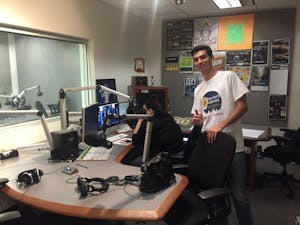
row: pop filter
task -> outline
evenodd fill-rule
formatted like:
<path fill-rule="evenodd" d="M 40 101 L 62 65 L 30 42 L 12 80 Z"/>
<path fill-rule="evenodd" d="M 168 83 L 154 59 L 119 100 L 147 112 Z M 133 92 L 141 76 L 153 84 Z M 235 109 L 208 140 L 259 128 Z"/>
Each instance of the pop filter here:
<path fill-rule="evenodd" d="M 97 131 L 99 132 L 91 132 L 86 134 L 84 138 L 85 143 L 89 145 L 94 147 L 98 147 L 100 146 L 104 147 L 108 149 L 112 147 L 113 145 L 113 143 L 107 140 L 106 139 L 106 138 L 102 131 Z"/>

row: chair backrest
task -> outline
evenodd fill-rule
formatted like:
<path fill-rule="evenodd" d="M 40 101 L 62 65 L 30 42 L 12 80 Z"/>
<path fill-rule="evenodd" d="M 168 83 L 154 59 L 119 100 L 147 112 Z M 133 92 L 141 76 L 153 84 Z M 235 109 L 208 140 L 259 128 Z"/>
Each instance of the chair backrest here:
<path fill-rule="evenodd" d="M 191 132 L 188 136 L 188 139 L 185 144 L 184 142 L 184 147 L 183 160 L 187 162 L 189 160 L 192 153 L 195 148 L 200 140 L 201 132 L 201 126 L 194 126 Z"/>
<path fill-rule="evenodd" d="M 232 163 L 233 156 L 235 152 L 236 144 L 235 139 L 231 136 L 223 132 L 219 132 L 217 136 L 215 141 L 211 144 L 207 142 L 207 136 L 205 132 L 200 136 L 200 140 L 196 147 L 193 151 L 190 158 L 189 163 L 188 177 L 190 181 L 191 187 L 198 189 L 206 189 L 218 187 L 223 187 L 227 178 L 228 178 Z"/>

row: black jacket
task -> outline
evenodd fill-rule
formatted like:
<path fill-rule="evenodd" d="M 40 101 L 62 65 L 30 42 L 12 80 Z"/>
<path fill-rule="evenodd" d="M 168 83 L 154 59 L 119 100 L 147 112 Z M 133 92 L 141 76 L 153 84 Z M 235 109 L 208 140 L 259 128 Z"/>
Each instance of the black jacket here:
<path fill-rule="evenodd" d="M 153 123 L 150 148 L 149 157 L 151 157 L 156 154 L 160 152 L 165 151 L 173 154 L 179 151 L 183 143 L 183 139 L 182 132 L 179 126 L 171 115 L 166 113 L 160 113 L 154 115 L 151 119 Z M 140 128 L 137 133 L 138 134 L 133 134 L 132 138 L 133 144 L 135 147 L 135 153 L 138 155 L 142 155 L 143 151 L 146 129 L 146 125 L 147 121 L 144 119 Z"/>

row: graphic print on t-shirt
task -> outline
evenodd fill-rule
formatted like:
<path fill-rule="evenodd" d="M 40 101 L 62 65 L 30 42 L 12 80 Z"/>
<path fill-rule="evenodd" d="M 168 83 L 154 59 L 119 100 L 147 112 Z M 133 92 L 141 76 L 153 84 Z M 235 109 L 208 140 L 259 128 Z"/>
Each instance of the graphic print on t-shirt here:
<path fill-rule="evenodd" d="M 206 93 L 205 94 L 202 98 L 202 102 L 203 108 L 205 113 L 214 112 L 215 110 L 215 112 L 221 109 L 222 101 L 221 96 L 216 92 L 214 91 L 210 91 Z"/>

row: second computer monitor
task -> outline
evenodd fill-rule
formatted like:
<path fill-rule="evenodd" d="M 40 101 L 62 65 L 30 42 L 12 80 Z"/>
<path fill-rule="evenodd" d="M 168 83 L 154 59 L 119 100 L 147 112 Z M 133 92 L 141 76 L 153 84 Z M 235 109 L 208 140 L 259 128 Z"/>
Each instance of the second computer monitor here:
<path fill-rule="evenodd" d="M 114 126 L 120 124 L 120 121 L 118 117 L 119 115 L 119 108 L 118 103 L 112 103 L 104 104 L 96 103 L 83 108 L 82 113 L 82 140 L 84 140 L 85 135 L 88 133 L 96 132 L 104 128 L 103 124 L 105 123 L 105 128 L 109 128 Z M 109 116 L 109 118 L 106 117 Z"/>
<path fill-rule="evenodd" d="M 102 104 L 106 103 L 110 103 L 117 102 L 117 97 L 115 94 L 109 93 L 106 91 L 104 91 L 96 89 L 96 100 L 97 102 Z M 96 79 L 96 85 L 101 85 L 107 87 L 111 89 L 116 90 L 116 83 L 115 79 Z"/>
<path fill-rule="evenodd" d="M 107 104 L 103 104 L 99 106 L 98 119 L 98 125 L 99 129 L 104 128 L 112 127 L 112 126 L 120 124 L 119 115 L 119 108 L 118 103 L 109 103 Z"/>

